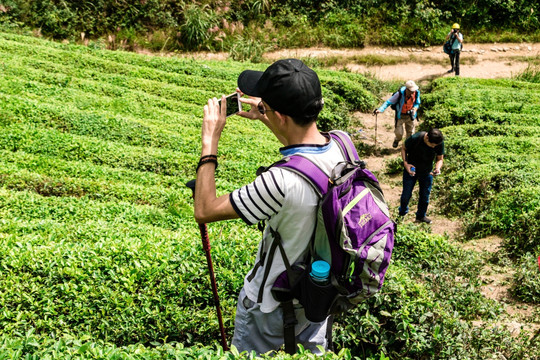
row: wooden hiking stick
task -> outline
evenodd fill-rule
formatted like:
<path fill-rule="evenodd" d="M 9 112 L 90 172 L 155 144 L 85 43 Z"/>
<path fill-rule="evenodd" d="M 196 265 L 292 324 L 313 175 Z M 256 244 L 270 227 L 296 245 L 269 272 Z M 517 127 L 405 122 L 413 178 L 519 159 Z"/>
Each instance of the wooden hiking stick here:
<path fill-rule="evenodd" d="M 202 242 L 206 257 L 214 299 L 217 312 L 219 325 L 221 336 L 221 343 L 224 350 L 228 351 L 229 349 L 227 344 L 220 306 L 219 296 L 217 290 L 217 286 L 215 278 L 210 249 L 211 249 L 208 234 L 207 227 L 205 223 L 199 224 L 199 228 L 201 235 Z M 191 180 L 185 185 L 192 190 L 192 196 L 195 197 L 195 180 Z"/>

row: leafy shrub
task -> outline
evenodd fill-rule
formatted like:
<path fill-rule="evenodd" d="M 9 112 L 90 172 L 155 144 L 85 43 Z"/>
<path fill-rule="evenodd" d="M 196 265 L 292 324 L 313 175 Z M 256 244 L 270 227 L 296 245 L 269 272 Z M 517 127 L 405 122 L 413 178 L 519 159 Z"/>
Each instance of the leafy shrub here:
<path fill-rule="evenodd" d="M 385 160 L 385 173 L 391 175 L 399 174 L 403 172 L 403 161 L 401 157 L 395 157 Z"/>
<path fill-rule="evenodd" d="M 533 251 L 537 248 L 540 235 L 540 186 L 522 186 L 515 189 L 509 189 L 501 192 L 490 204 L 489 208 L 485 209 L 472 224 L 469 225 L 467 230 L 470 234 L 487 233 L 499 233 L 505 235 L 504 245 L 514 256 L 521 256 L 524 252 Z"/>
<path fill-rule="evenodd" d="M 455 321 L 456 316 L 474 319 L 479 315 L 483 319 L 495 319 L 503 310 L 492 300 L 488 300 L 479 294 L 481 264 L 475 254 L 469 253 L 451 244 L 443 237 L 426 234 L 414 225 L 407 225 L 399 228 L 397 233 L 392 265 L 389 269 L 382 292 L 363 303 L 356 309 L 350 312 L 344 322 L 338 317 L 334 340 L 340 345 L 346 345 L 355 354 L 362 354 L 366 357 L 372 356 L 382 349 L 389 358 L 433 358 L 442 359 L 463 358 L 484 358 L 496 353 L 511 357 L 527 354 L 531 348 L 538 348 L 538 344 L 523 337 L 517 343 L 509 339 L 509 332 L 500 327 L 484 325 L 478 328 L 470 327 L 465 321 Z M 460 339 L 467 339 L 464 343 Z"/>
<path fill-rule="evenodd" d="M 536 83 L 540 83 L 540 67 L 536 66 L 533 66 L 529 65 L 522 73 L 518 74 L 515 78 L 518 80 L 531 82 Z"/>
<path fill-rule="evenodd" d="M 512 294 L 517 297 L 522 301 L 540 304 L 540 273 L 538 265 L 537 255 L 533 255 L 532 253 L 528 253 L 523 255 L 518 263 L 514 277 L 514 284 L 512 290 Z M 540 251 L 540 246 L 536 248 Z M 536 254 L 538 254 L 537 250 Z"/>
<path fill-rule="evenodd" d="M 4 65 L 0 86 L 0 289 L 0 357 L 37 359 L 46 358 L 160 359 L 173 358 L 246 358 L 234 352 L 225 353 L 218 347 L 219 331 L 198 228 L 192 218 L 192 197 L 184 183 L 195 176 L 194 166 L 200 150 L 201 107 L 209 97 L 235 89 L 237 76 L 247 65 L 232 61 L 200 61 L 107 51 L 50 42 L 30 37 L 0 33 L 0 51 Z M 325 354 L 323 358 L 352 358 L 353 354 L 367 359 L 396 358 L 485 358 L 495 354 L 518 359 L 538 352 L 538 339 L 514 338 L 504 328 L 472 325 L 471 320 L 496 321 L 501 308 L 480 296 L 479 258 L 450 244 L 447 238 L 426 233 L 423 227 L 409 225 L 398 229 L 394 260 L 388 272 L 384 292 L 361 304 L 345 318 L 337 318 L 335 336 L 338 354 Z M 261 123 L 233 117 L 229 119 L 220 144 L 217 192 L 223 195 L 254 178 L 257 167 L 277 161 L 279 144 Z M 260 233 L 237 220 L 208 225 L 227 337 L 232 336 L 237 294 L 255 255 Z M 377 97 L 381 84 L 357 74 L 320 70 L 321 79 L 334 85 L 322 89 L 327 104 L 321 118 L 341 123 L 368 93 L 352 85 L 357 84 Z M 537 145 L 533 129 L 517 143 L 509 143 L 504 149 L 523 157 Z M 293 357 L 281 354 L 275 358 L 310 358 L 314 355 L 302 351 Z M 253 69 L 263 70 L 267 64 L 250 64 Z M 496 138 L 485 140 L 493 151 Z M 475 148 L 466 141 L 463 150 Z"/>
<path fill-rule="evenodd" d="M 350 119 L 349 110 L 345 99 L 324 87 L 322 89 L 322 94 L 325 101 L 323 109 L 319 115 L 317 122 L 318 126 L 321 131 L 328 131 L 334 129 L 339 129 L 346 130 L 350 123 Z"/>
<path fill-rule="evenodd" d="M 443 79 L 432 82 L 433 92 L 426 96 L 425 126 L 448 126 L 443 129 L 447 139 L 448 157 L 445 175 L 435 187 L 442 200 L 441 204 L 444 210 L 453 215 L 464 214 L 467 235 L 478 237 L 491 234 L 499 234 L 505 238 L 504 247 L 514 256 L 519 257 L 525 251 L 532 251 L 536 248 L 535 239 L 539 238 L 540 217 L 539 212 L 540 181 L 537 175 L 540 168 L 538 135 L 540 130 L 540 120 L 535 99 L 540 99 L 538 84 L 513 80 Z"/>
<path fill-rule="evenodd" d="M 262 61 L 262 57 L 266 48 L 265 45 L 255 40 L 244 38 L 239 35 L 229 51 L 229 55 L 232 60 L 239 61 L 250 61 L 254 63 L 258 63 Z"/>
<path fill-rule="evenodd" d="M 365 89 L 362 85 L 347 79 L 336 79 L 335 77 L 331 79 L 327 79 L 323 78 L 321 81 L 322 86 L 330 90 L 344 99 L 348 104 L 350 111 L 357 111 L 368 112 L 374 108 L 377 104 L 378 100 L 371 92 Z"/>
<path fill-rule="evenodd" d="M 328 0 L 315 2 L 291 0 L 272 2 L 265 0 L 235 0 L 226 2 L 155 0 L 124 2 L 109 0 L 66 2 L 50 0 L 29 1 L 25 0 L 7 0 L 2 3 L 0 18 L 2 26 L 24 26 L 39 30 L 40 34 L 58 39 L 64 39 L 117 49 L 132 49 L 144 47 L 157 51 L 168 50 L 219 49 L 230 51 L 233 42 L 229 39 L 238 35 L 253 41 L 261 41 L 260 35 L 252 29 L 266 28 L 264 44 L 286 48 L 323 45 L 335 47 L 362 47 L 365 43 L 391 45 L 429 45 L 443 43 L 448 27 L 455 19 L 456 14 L 461 14 L 459 21 L 467 25 L 468 40 L 475 42 L 536 42 L 540 37 L 538 9 L 536 2 L 529 0 L 508 6 L 506 2 L 494 2 L 484 1 L 474 5 L 464 2 L 457 4 L 438 1 L 434 3 L 418 0 L 408 2 L 398 1 L 357 2 Z M 235 24 L 236 31 L 230 31 L 230 24 Z"/>
<path fill-rule="evenodd" d="M 319 35 L 324 44 L 333 47 L 363 47 L 364 45 L 366 32 L 363 24 L 359 23 L 358 19 L 356 15 L 344 9 L 337 8 L 332 11 L 327 12 L 323 17 L 322 21 L 318 23 Z M 334 29 L 334 31 L 328 31 L 328 29 Z"/>
<path fill-rule="evenodd" d="M 333 129 L 347 129 L 350 122 L 350 117 L 349 113 L 353 111 L 368 111 L 375 107 L 378 101 L 377 96 L 381 91 L 382 86 L 374 80 L 367 79 L 363 75 L 343 73 L 340 78 L 331 75 L 322 70 L 319 75 L 321 82 L 325 104 L 323 110 L 319 116 L 318 125 L 324 132 Z"/>
<path fill-rule="evenodd" d="M 206 44 L 210 38 L 210 33 L 208 30 L 217 25 L 217 19 L 211 8 L 207 5 L 201 6 L 196 3 L 189 4 L 185 4 L 183 8 L 184 21 L 180 26 L 181 38 L 188 48 L 200 48 Z"/>

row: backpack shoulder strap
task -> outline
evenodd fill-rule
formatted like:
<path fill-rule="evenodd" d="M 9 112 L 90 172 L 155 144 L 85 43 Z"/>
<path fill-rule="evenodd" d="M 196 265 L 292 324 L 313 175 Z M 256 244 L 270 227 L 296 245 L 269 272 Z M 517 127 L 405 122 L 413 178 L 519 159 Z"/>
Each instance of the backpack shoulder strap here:
<path fill-rule="evenodd" d="M 337 142 L 345 157 L 348 161 L 352 162 L 359 161 L 359 156 L 353 143 L 351 139 L 348 134 L 342 131 L 338 130 L 334 130 L 329 133 L 332 138 Z"/>
<path fill-rule="evenodd" d="M 288 168 L 288 169 L 304 178 L 315 190 L 320 197 L 324 196 L 328 192 L 329 179 L 326 173 L 316 165 L 308 159 L 300 155 L 293 155 L 283 159 L 273 166 Z"/>
<path fill-rule="evenodd" d="M 310 160 L 300 155 L 293 155 L 283 159 L 274 165 L 278 167 L 285 167 L 306 179 L 321 197 L 325 195 L 328 191 L 329 182 L 329 178 L 327 174 Z M 352 162 L 359 162 L 359 156 L 353 143 L 349 136 L 345 132 L 337 130 L 329 132 L 331 138 L 335 140 L 347 161 Z"/>

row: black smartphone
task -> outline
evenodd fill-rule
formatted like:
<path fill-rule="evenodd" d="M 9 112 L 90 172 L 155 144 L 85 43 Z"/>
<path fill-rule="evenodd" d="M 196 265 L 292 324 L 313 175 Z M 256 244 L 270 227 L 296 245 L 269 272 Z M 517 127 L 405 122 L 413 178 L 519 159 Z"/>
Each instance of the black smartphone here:
<path fill-rule="evenodd" d="M 227 96 L 226 97 L 226 104 L 227 108 L 226 113 L 226 117 L 228 117 L 234 115 L 238 113 L 242 107 L 241 103 L 239 99 L 239 93 L 236 92 Z M 221 99 L 218 100 L 221 108 Z"/>

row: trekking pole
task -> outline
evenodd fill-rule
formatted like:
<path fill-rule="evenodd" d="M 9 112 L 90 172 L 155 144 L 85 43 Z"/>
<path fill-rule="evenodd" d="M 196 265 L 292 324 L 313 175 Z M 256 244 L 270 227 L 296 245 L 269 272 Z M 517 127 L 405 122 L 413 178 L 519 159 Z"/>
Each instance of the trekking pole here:
<path fill-rule="evenodd" d="M 220 306 L 219 296 L 217 290 L 217 286 L 214 273 L 210 249 L 211 249 L 208 234 L 207 227 L 205 223 L 199 224 L 199 228 L 201 235 L 202 242 L 206 257 L 208 266 L 211 284 L 213 292 L 214 299 L 217 312 L 219 325 L 221 336 L 221 343 L 224 350 L 228 351 L 229 349 L 227 344 Z M 192 190 L 192 195 L 194 199 L 195 193 L 195 180 L 191 180 L 185 185 Z"/>
<path fill-rule="evenodd" d="M 377 120 L 378 114 L 379 113 L 375 112 L 376 121 L 375 122 L 375 152 L 377 149 Z"/>

